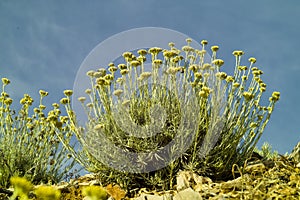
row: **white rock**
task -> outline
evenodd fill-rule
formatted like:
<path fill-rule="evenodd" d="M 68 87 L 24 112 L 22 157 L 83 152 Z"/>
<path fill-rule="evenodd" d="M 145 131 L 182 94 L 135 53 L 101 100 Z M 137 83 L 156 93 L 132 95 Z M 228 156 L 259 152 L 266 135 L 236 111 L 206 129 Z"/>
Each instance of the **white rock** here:
<path fill-rule="evenodd" d="M 173 200 L 202 200 L 202 198 L 198 192 L 196 192 L 190 188 L 186 188 L 188 189 L 183 190 L 176 194 L 173 198 Z"/>
<path fill-rule="evenodd" d="M 190 182 L 189 184 L 190 180 L 194 177 L 193 176 L 192 172 L 188 171 L 182 171 L 178 172 L 176 179 L 176 187 L 177 191 L 180 191 L 185 189 L 189 187 L 190 187 Z"/>
<path fill-rule="evenodd" d="M 161 196 L 155 195 L 151 195 L 143 194 L 139 197 L 135 198 L 135 200 L 147 200 L 145 199 L 150 200 L 172 200 L 172 198 L 170 194 L 166 194 Z"/>

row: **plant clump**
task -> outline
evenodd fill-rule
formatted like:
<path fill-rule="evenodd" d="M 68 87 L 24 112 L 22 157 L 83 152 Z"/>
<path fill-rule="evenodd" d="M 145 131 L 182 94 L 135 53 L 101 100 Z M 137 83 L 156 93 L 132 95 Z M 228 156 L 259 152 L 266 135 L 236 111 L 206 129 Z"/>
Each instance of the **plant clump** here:
<path fill-rule="evenodd" d="M 266 90 L 266 84 L 262 79 L 263 71 L 255 66 L 256 58 L 250 57 L 246 66 L 241 62 L 245 52 L 238 50 L 234 51 L 235 63 L 233 67 L 234 72 L 230 75 L 220 70 L 225 66 L 225 62 L 217 56 L 218 46 L 211 46 L 212 57 L 208 56 L 207 49 L 208 41 L 201 41 L 202 48 L 196 49 L 191 46 L 191 39 L 187 39 L 187 45 L 180 49 L 176 48 L 174 43 L 169 44 L 169 50 L 156 47 L 138 50 L 137 53 L 127 52 L 123 53 L 124 63 L 117 64 L 110 63 L 108 67 L 86 72 L 91 82 L 91 87 L 85 90 L 87 97 L 76 97 L 82 104 L 86 112 L 88 120 L 85 126 L 79 125 L 74 111 L 71 106 L 71 99 L 72 91 L 68 90 L 64 92 L 66 97 L 60 100 L 65 106 L 70 121 L 67 125 L 72 134 L 76 135 L 82 149 L 76 150 L 70 146 L 66 137 L 61 135 L 60 139 L 76 160 L 90 172 L 98 173 L 100 180 L 104 183 L 116 182 L 128 191 L 136 187 L 145 187 L 164 190 L 172 189 L 175 181 L 174 176 L 180 170 L 189 170 L 216 179 L 226 179 L 232 177 L 231 170 L 233 165 L 242 165 L 251 155 L 273 111 L 275 104 L 280 98 L 280 92 L 274 92 L 270 98 L 267 106 L 261 105 L 263 94 Z M 186 151 L 164 166 L 156 170 L 139 173 L 134 173 L 137 168 L 148 169 L 147 163 L 154 160 L 158 164 L 167 160 L 157 152 L 172 142 L 180 135 L 186 138 L 185 126 L 192 127 L 196 122 L 196 129 L 191 145 L 185 147 L 187 140 L 169 150 L 168 155 L 174 155 L 186 147 Z M 103 141 L 112 143 L 125 152 L 135 153 L 138 164 L 134 165 L 112 148 L 105 147 Z M 100 158 L 111 160 L 111 164 L 103 163 Z M 114 167 L 124 165 L 124 171 Z M 147 62 L 151 64 L 151 69 L 147 70 Z M 189 120 L 183 121 L 186 116 Z"/>
<path fill-rule="evenodd" d="M 61 112 L 57 103 L 53 103 L 53 109 L 45 114 L 46 107 L 43 103 L 43 98 L 47 96 L 48 92 L 40 89 L 40 101 L 38 107 L 32 108 L 34 100 L 26 93 L 20 101 L 21 108 L 17 111 L 12 108 L 13 100 L 6 91 L 7 84 L 10 84 L 10 80 L 6 78 L 2 78 L 2 90 L 0 98 L 0 179 L 0 187 L 7 187 L 11 184 L 9 181 L 11 177 L 18 176 L 25 177 L 34 184 L 45 183 L 56 183 L 62 180 L 75 163 L 71 157 L 67 158 L 67 150 L 61 143 L 57 135 L 65 135 L 70 132 L 65 124 L 69 121 L 67 116 L 61 116 Z M 65 140 L 70 140 L 70 137 L 66 137 Z M 14 177 L 11 183 L 15 183 Z"/>

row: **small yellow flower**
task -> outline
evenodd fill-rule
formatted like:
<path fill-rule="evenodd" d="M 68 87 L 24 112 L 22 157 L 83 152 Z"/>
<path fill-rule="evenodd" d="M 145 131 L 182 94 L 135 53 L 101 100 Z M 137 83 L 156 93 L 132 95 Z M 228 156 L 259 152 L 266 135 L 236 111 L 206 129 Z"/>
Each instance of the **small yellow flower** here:
<path fill-rule="evenodd" d="M 73 91 L 71 90 L 64 90 L 64 94 L 67 96 L 71 96 L 73 93 Z"/>
<path fill-rule="evenodd" d="M 231 76 L 227 76 L 226 81 L 227 82 L 233 82 L 234 80 L 235 79 Z"/>
<path fill-rule="evenodd" d="M 242 71 L 247 70 L 247 66 L 238 66 L 238 70 Z"/>
<path fill-rule="evenodd" d="M 165 50 L 163 54 L 166 59 L 170 59 L 170 58 L 178 55 L 179 54 L 175 51 L 171 50 L 166 50 L 166 52 Z"/>
<path fill-rule="evenodd" d="M 172 57 L 170 61 L 173 63 L 178 63 L 179 61 L 179 57 L 177 56 L 173 58 Z"/>
<path fill-rule="evenodd" d="M 88 103 L 85 105 L 89 108 L 92 108 L 93 106 L 93 104 L 92 103 Z"/>
<path fill-rule="evenodd" d="M 198 68 L 198 65 L 197 64 L 194 64 L 190 65 L 188 69 L 191 71 L 196 72 Z"/>
<path fill-rule="evenodd" d="M 264 83 L 260 83 L 260 85 L 259 83 L 260 87 L 264 87 L 268 86 Z"/>
<path fill-rule="evenodd" d="M 249 62 L 254 63 L 256 62 L 256 58 L 252 57 L 250 59 L 249 57 Z"/>
<path fill-rule="evenodd" d="M 253 79 L 257 82 L 259 83 L 262 82 L 260 78 L 261 77 L 256 76 L 255 75 Z"/>
<path fill-rule="evenodd" d="M 39 105 L 40 110 L 43 110 L 47 107 L 45 105 Z"/>
<path fill-rule="evenodd" d="M 79 102 L 84 103 L 86 99 L 86 97 L 79 97 L 78 100 Z"/>
<path fill-rule="evenodd" d="M 236 88 L 240 86 L 240 83 L 236 82 L 234 84 L 233 82 L 233 87 Z"/>
<path fill-rule="evenodd" d="M 49 93 L 43 90 L 39 90 L 39 94 L 43 97 L 47 96 L 48 94 Z"/>
<path fill-rule="evenodd" d="M 153 74 L 150 72 L 143 72 L 140 76 L 141 80 L 143 80 L 148 78 Z"/>
<path fill-rule="evenodd" d="M 216 59 L 212 61 L 212 63 L 220 67 L 221 66 L 225 63 L 224 62 L 222 59 Z"/>
<path fill-rule="evenodd" d="M 97 78 L 104 77 L 106 75 L 106 71 L 97 71 L 94 73 L 94 77 Z"/>
<path fill-rule="evenodd" d="M 141 63 L 139 61 L 135 60 L 133 61 L 132 62 L 131 60 L 130 65 L 134 67 L 138 67 Z"/>
<path fill-rule="evenodd" d="M 196 57 L 193 55 L 189 55 L 188 58 L 189 59 L 193 62 L 194 61 Z M 178 56 L 177 55 L 177 57 L 178 57 Z"/>
<path fill-rule="evenodd" d="M 201 43 L 203 45 L 207 45 L 208 43 L 208 41 L 206 40 L 202 40 Z"/>
<path fill-rule="evenodd" d="M 280 98 L 280 92 L 274 91 L 276 92 L 273 92 L 271 97 L 270 100 L 275 102 L 279 100 Z"/>
<path fill-rule="evenodd" d="M 254 95 L 252 93 L 248 92 L 244 92 L 243 95 L 246 101 L 249 101 L 254 98 Z"/>
<path fill-rule="evenodd" d="M 145 56 L 147 53 L 148 52 L 144 49 L 140 49 L 139 51 L 138 49 L 138 54 L 142 56 Z"/>
<path fill-rule="evenodd" d="M 204 63 L 202 67 L 204 71 L 205 70 L 208 70 L 212 67 L 211 64 L 207 63 Z"/>
<path fill-rule="evenodd" d="M 200 72 L 196 72 L 198 73 L 195 73 L 195 77 L 198 79 L 201 79 L 202 78 L 202 74 Z"/>
<path fill-rule="evenodd" d="M 183 46 L 182 49 L 182 51 L 189 52 L 193 52 L 194 50 L 194 48 L 190 46 Z"/>
<path fill-rule="evenodd" d="M 141 55 L 137 57 L 137 62 L 138 60 L 141 64 L 142 63 L 146 61 L 146 57 Z"/>
<path fill-rule="evenodd" d="M 208 99 L 209 94 L 210 93 L 203 90 L 202 89 L 199 93 L 199 96 L 206 99 L 207 97 Z"/>
<path fill-rule="evenodd" d="M 227 78 L 227 74 L 224 72 L 218 72 L 214 75 L 217 75 L 215 76 L 221 79 L 221 80 L 225 80 Z"/>
<path fill-rule="evenodd" d="M 158 59 L 154 59 L 156 60 L 153 60 L 153 64 L 156 66 L 159 66 L 163 63 L 162 60 Z"/>
<path fill-rule="evenodd" d="M 169 67 L 166 72 L 171 75 L 175 75 L 177 72 L 177 71 L 176 67 Z"/>
<path fill-rule="evenodd" d="M 111 62 L 107 65 L 110 67 L 114 67 L 115 66 L 113 62 Z"/>
<path fill-rule="evenodd" d="M 252 73 L 254 76 L 259 76 L 260 74 L 259 70 L 253 70 Z"/>
<path fill-rule="evenodd" d="M 130 105 L 130 100 L 124 100 L 122 103 L 122 105 L 126 107 Z"/>
<path fill-rule="evenodd" d="M 203 74 L 204 78 L 208 78 L 210 75 L 210 73 L 205 73 Z"/>
<path fill-rule="evenodd" d="M 173 42 L 169 42 L 168 45 L 171 49 L 172 48 L 175 46 L 175 43 Z"/>
<path fill-rule="evenodd" d="M 115 90 L 113 94 L 119 97 L 123 92 L 124 91 L 120 89 L 116 89 L 118 90 Z"/>
<path fill-rule="evenodd" d="M 11 81 L 7 78 L 2 78 L 2 81 L 3 85 L 8 85 L 10 82 Z"/>
<path fill-rule="evenodd" d="M 67 98 L 62 98 L 60 101 L 61 104 L 66 105 L 64 104 L 69 104 L 70 102 L 71 101 Z"/>
<path fill-rule="evenodd" d="M 197 82 L 194 81 L 190 83 L 193 88 L 197 86 Z"/>
<path fill-rule="evenodd" d="M 191 38 L 187 38 L 186 41 L 189 45 L 192 41 L 192 39 Z"/>
<path fill-rule="evenodd" d="M 233 50 L 233 55 L 236 56 L 241 56 L 245 53 L 243 51 L 239 50 L 235 50 L 234 52 Z"/>
<path fill-rule="evenodd" d="M 245 75 L 241 77 L 243 81 L 247 80 L 249 78 Z"/>
<path fill-rule="evenodd" d="M 90 93 L 91 95 L 92 90 L 91 89 L 87 89 L 86 88 L 85 93 L 89 95 Z"/>
<path fill-rule="evenodd" d="M 106 79 L 101 77 L 96 79 L 96 83 L 99 85 L 104 85 L 106 81 Z"/>
<path fill-rule="evenodd" d="M 198 50 L 198 55 L 203 56 L 205 55 L 207 51 L 205 50 L 200 50 L 199 52 Z"/>
<path fill-rule="evenodd" d="M 118 68 L 121 70 L 127 69 L 127 66 L 126 65 L 122 63 L 123 64 L 118 64 Z"/>
<path fill-rule="evenodd" d="M 12 104 L 13 100 L 12 98 L 8 98 L 4 100 L 4 103 L 9 106 L 10 105 Z"/>
<path fill-rule="evenodd" d="M 24 98 L 23 97 L 20 101 L 21 106 L 22 105 L 26 104 L 26 99 Z"/>
<path fill-rule="evenodd" d="M 40 113 L 40 109 L 36 108 L 34 108 L 34 113 Z"/>
<path fill-rule="evenodd" d="M 110 66 L 112 67 L 108 67 L 110 68 L 108 69 L 111 73 L 116 72 L 118 68 L 114 66 Z"/>
<path fill-rule="evenodd" d="M 118 83 L 123 84 L 125 80 L 123 79 L 125 78 L 119 78 L 115 81 Z"/>
<path fill-rule="evenodd" d="M 210 93 L 211 91 L 209 87 L 204 86 L 203 88 L 202 86 L 202 90 L 207 93 Z"/>
<path fill-rule="evenodd" d="M 133 55 L 132 52 L 124 52 L 122 55 L 127 62 L 132 60 Z"/>
<path fill-rule="evenodd" d="M 125 75 L 129 73 L 129 70 L 125 69 L 124 69 L 120 71 L 121 75 Z"/>
<path fill-rule="evenodd" d="M 27 94 L 24 94 L 24 97 L 20 100 L 20 104 L 25 105 L 25 104 L 29 105 L 33 105 L 31 104 L 35 101 Z"/>
<path fill-rule="evenodd" d="M 264 117 L 263 115 L 258 115 L 257 117 L 260 122 Z"/>
<path fill-rule="evenodd" d="M 219 46 L 215 45 L 216 46 L 212 46 L 211 49 L 213 52 L 217 52 L 219 50 Z"/>
<path fill-rule="evenodd" d="M 5 92 L 3 92 L 2 91 L 1 96 L 5 98 L 9 97 L 9 94 Z"/>
<path fill-rule="evenodd" d="M 106 74 L 104 77 L 105 81 L 106 80 L 112 81 L 114 78 L 112 74 Z"/>
<path fill-rule="evenodd" d="M 105 125 L 103 124 L 96 124 L 98 125 L 94 126 L 94 130 L 99 131 L 104 129 L 105 127 Z"/>
<path fill-rule="evenodd" d="M 256 128 L 257 127 L 257 123 L 253 122 L 251 122 L 250 125 L 251 128 Z"/>
<path fill-rule="evenodd" d="M 55 108 L 59 108 L 60 107 L 58 103 L 54 103 L 51 105 Z"/>
<path fill-rule="evenodd" d="M 267 107 L 267 111 L 270 113 L 272 113 L 273 109 L 272 107 Z M 272 99 L 272 101 L 273 101 L 273 100 Z"/>
<path fill-rule="evenodd" d="M 93 77 L 95 72 L 96 71 L 91 70 L 87 72 L 86 75 L 90 77 Z"/>
<path fill-rule="evenodd" d="M 260 92 L 265 92 L 266 91 L 266 87 L 260 87 L 259 91 L 260 89 Z"/>

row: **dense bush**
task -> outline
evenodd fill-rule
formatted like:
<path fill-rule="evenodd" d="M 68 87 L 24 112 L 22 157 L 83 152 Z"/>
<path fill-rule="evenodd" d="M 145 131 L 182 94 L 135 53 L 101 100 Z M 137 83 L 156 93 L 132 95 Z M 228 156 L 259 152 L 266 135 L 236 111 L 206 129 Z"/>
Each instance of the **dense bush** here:
<path fill-rule="evenodd" d="M 33 100 L 27 93 L 20 101 L 21 107 L 19 111 L 15 111 L 10 107 L 13 101 L 5 90 L 5 87 L 11 82 L 6 78 L 2 78 L 3 87 L 0 99 L 0 186 L 5 187 L 9 186 L 9 181 L 12 176 L 26 176 L 32 183 L 37 184 L 42 182 L 46 183 L 50 182 L 55 183 L 61 181 L 69 171 L 75 163 L 71 157 L 67 158 L 67 151 L 60 142 L 57 135 L 62 134 L 66 134 L 68 131 L 64 124 L 68 121 L 68 117 L 64 116 L 60 116 L 59 104 L 53 104 L 54 108 L 49 112 L 47 116 L 44 113 L 45 107 L 42 103 L 43 98 L 49 94 L 41 89 L 40 92 L 40 102 L 39 107 L 31 109 Z"/>
<path fill-rule="evenodd" d="M 73 91 L 65 91 L 66 96 L 61 101 L 65 106 L 71 120 L 68 125 L 81 144 L 81 148 L 78 152 L 70 146 L 64 138 L 60 138 L 73 155 L 88 171 L 98 173 L 101 180 L 105 183 L 116 182 L 126 189 L 137 187 L 145 187 L 165 189 L 170 189 L 174 183 L 174 176 L 180 169 L 187 169 L 218 179 L 225 179 L 231 176 L 231 169 L 233 164 L 241 164 L 250 157 L 267 123 L 274 108 L 275 103 L 280 97 L 280 92 L 273 92 L 268 106 L 260 105 L 261 96 L 266 89 L 266 84 L 261 80 L 262 71 L 253 65 L 256 61 L 254 57 L 249 58 L 249 66 L 242 66 L 241 61 L 244 51 L 233 51 L 236 60 L 233 76 L 219 70 L 225 61 L 217 58 L 218 46 L 211 46 L 212 56 L 207 63 L 208 55 L 206 51 L 207 41 L 202 41 L 202 50 L 195 49 L 190 46 L 191 39 L 187 39 L 187 45 L 180 50 L 175 47 L 174 43 L 169 43 L 170 49 L 163 49 L 155 47 L 145 50 L 139 50 L 135 56 L 133 52 L 125 52 L 123 56 L 126 63 L 117 65 L 110 63 L 108 69 L 102 68 L 96 71 L 86 72 L 91 81 L 91 87 L 85 91 L 90 101 L 85 105 L 86 97 L 78 97 L 85 109 L 88 117 L 88 121 L 85 127 L 79 126 L 74 112 L 71 107 L 70 97 Z M 110 142 L 128 152 L 149 152 L 146 157 L 142 154 L 137 160 L 147 166 L 147 160 L 153 159 L 158 162 L 165 159 L 152 152 L 162 148 L 176 138 L 176 134 L 187 134 L 179 130 L 182 116 L 194 117 L 197 121 L 197 130 L 192 143 L 183 154 L 162 168 L 155 171 L 145 171 L 145 173 L 132 173 L 136 168 L 147 167 L 142 165 L 136 166 L 126 163 L 126 158 L 110 148 L 105 146 L 103 142 Z M 162 127 L 160 123 L 165 124 L 155 136 L 143 138 L 137 136 L 146 130 L 153 131 L 157 128 L 151 128 L 151 124 Z M 183 104 L 189 104 L 194 94 L 197 104 L 196 115 L 193 107 L 184 107 Z M 182 146 L 179 145 L 168 154 L 175 154 L 183 149 L 184 141 Z M 148 58 L 152 65 L 152 71 L 145 71 L 145 65 Z M 124 164 L 124 171 L 114 168 L 118 164 Z M 104 157 L 115 164 L 110 165 L 102 162 Z M 122 75 L 117 79 L 117 71 Z"/>

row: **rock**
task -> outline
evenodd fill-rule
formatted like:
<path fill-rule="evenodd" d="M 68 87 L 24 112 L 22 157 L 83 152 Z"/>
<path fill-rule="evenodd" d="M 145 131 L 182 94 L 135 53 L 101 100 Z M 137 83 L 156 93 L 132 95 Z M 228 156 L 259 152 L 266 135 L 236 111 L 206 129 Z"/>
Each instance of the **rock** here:
<path fill-rule="evenodd" d="M 168 194 L 162 195 L 163 196 L 155 195 L 143 194 L 139 197 L 134 199 L 135 200 L 172 200 L 172 195 Z"/>
<path fill-rule="evenodd" d="M 176 187 L 177 191 L 180 191 L 190 187 L 190 183 L 189 183 L 190 181 L 193 177 L 192 172 L 188 171 L 182 171 L 178 172 L 178 174 L 176 178 L 176 184 L 177 182 Z"/>
<path fill-rule="evenodd" d="M 190 187 L 195 189 L 195 187 L 200 188 L 205 184 L 205 185 L 209 185 L 213 182 L 212 181 L 210 178 L 201 176 L 191 171 L 180 171 L 177 176 L 176 179 L 176 187 L 177 191 L 180 191 Z"/>
<path fill-rule="evenodd" d="M 196 192 L 190 188 L 188 188 L 186 189 L 181 191 L 176 194 L 173 198 L 173 200 L 202 200 L 202 198 L 198 192 Z"/>

